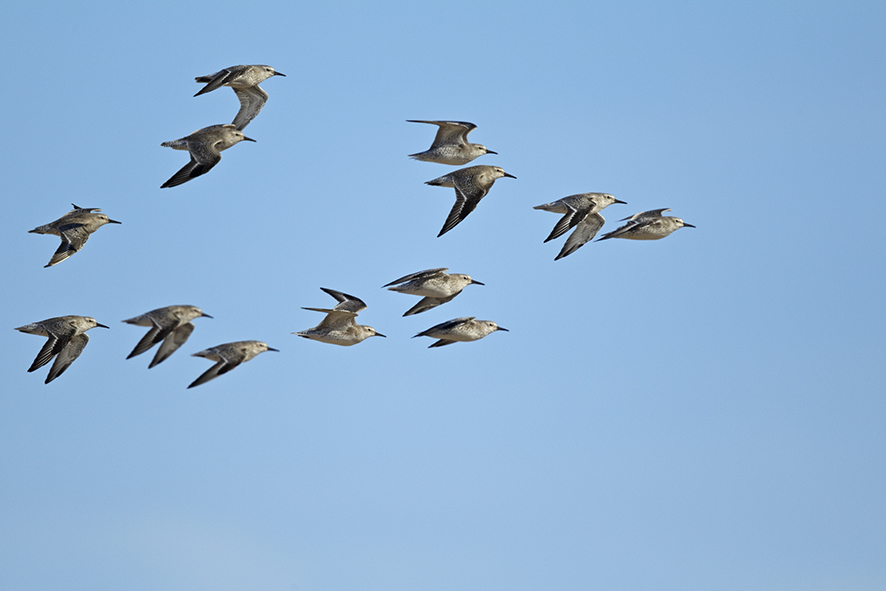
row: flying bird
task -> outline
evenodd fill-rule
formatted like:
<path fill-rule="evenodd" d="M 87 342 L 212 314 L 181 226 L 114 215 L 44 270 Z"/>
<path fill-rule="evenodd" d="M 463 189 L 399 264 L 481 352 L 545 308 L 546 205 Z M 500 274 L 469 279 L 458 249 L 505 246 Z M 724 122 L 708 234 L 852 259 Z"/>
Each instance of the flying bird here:
<path fill-rule="evenodd" d="M 195 77 L 196 82 L 207 84 L 193 96 L 195 97 L 212 91 L 223 86 L 228 86 L 233 89 L 240 103 L 241 107 L 232 123 L 238 130 L 244 129 L 259 113 L 268 99 L 268 95 L 258 84 L 273 76 L 286 76 L 268 65 L 238 65 L 229 67 L 209 75 Z"/>
<path fill-rule="evenodd" d="M 149 365 L 149 369 L 165 360 L 187 341 L 195 327 L 190 320 L 200 317 L 212 318 L 198 307 L 189 305 L 174 305 L 150 311 L 140 316 L 122 321 L 131 325 L 151 327 L 150 329 L 137 344 L 127 359 L 142 354 L 160 342 L 160 347 Z"/>
<path fill-rule="evenodd" d="M 417 160 L 452 165 L 463 165 L 484 154 L 498 154 L 479 144 L 474 144 L 467 141 L 467 135 L 478 126 L 470 122 L 449 121 L 407 120 L 407 122 L 423 123 L 437 125 L 438 129 L 434 140 L 430 148 L 423 152 L 409 155 L 409 157 Z"/>
<path fill-rule="evenodd" d="M 161 146 L 190 152 L 190 161 L 161 186 L 161 188 L 175 187 L 191 180 L 208 172 L 221 160 L 221 152 L 244 140 L 254 142 L 255 140 L 247 137 L 233 125 L 214 125 L 200 129 L 181 139 L 161 143 Z"/>
<path fill-rule="evenodd" d="M 331 344 L 343 346 L 351 346 L 357 344 L 370 337 L 375 336 L 386 337 L 370 326 L 356 324 L 355 319 L 359 312 L 367 308 L 366 304 L 357 297 L 334 290 L 320 287 L 320 289 L 334 298 L 339 302 L 335 307 L 331 309 L 304 307 L 303 309 L 325 313 L 326 317 L 315 327 L 302 331 L 291 333 L 305 338 Z"/>
<path fill-rule="evenodd" d="M 33 372 L 55 358 L 44 383 L 47 384 L 58 377 L 79 357 L 89 340 L 85 332 L 95 327 L 110 328 L 99 323 L 94 318 L 72 315 L 52 318 L 14 329 L 25 333 L 48 337 L 28 371 Z"/>
<path fill-rule="evenodd" d="M 385 285 L 389 290 L 410 295 L 423 296 L 420 301 L 402 316 L 407 316 L 421 313 L 448 302 L 457 296 L 469 284 L 485 285 L 465 274 L 446 274 L 447 268 L 437 268 L 418 272 L 402 277 Z"/>
<path fill-rule="evenodd" d="M 191 356 L 206 358 L 218 362 L 188 386 L 190 388 L 203 384 L 230 371 L 239 365 L 252 359 L 262 352 L 279 350 L 271 348 L 264 342 L 251 340 L 223 344 L 195 353 Z"/>
<path fill-rule="evenodd" d="M 607 193 L 583 193 L 565 197 L 556 201 L 533 207 L 536 209 L 560 214 L 564 214 L 544 242 L 552 240 L 562 235 L 572 228 L 576 228 L 566 241 L 560 252 L 553 260 L 558 260 L 572 253 L 589 241 L 592 240 L 606 220 L 598 212 L 613 203 L 626 204 Z"/>
<path fill-rule="evenodd" d="M 55 265 L 67 259 L 83 247 L 91 234 L 98 230 L 102 226 L 109 223 L 120 224 L 121 222 L 109 219 L 107 215 L 99 213 L 100 208 L 81 208 L 72 204 L 73 209 L 57 220 L 29 231 L 31 233 L 55 235 L 61 237 L 61 244 L 44 268 Z"/>
<path fill-rule="evenodd" d="M 503 177 L 516 178 L 498 166 L 477 165 L 471 167 L 460 169 L 448 174 L 426 182 L 426 184 L 433 186 L 451 187 L 455 189 L 456 201 L 437 237 L 439 237 L 452 229 L 467 217 L 476 207 L 482 198 L 486 196 L 496 180 Z"/>
<path fill-rule="evenodd" d="M 606 234 L 597 241 L 605 240 L 611 238 L 620 238 L 636 240 L 656 240 L 664 238 L 680 228 L 685 227 L 695 228 L 695 226 L 684 222 L 681 218 L 670 216 L 663 216 L 662 213 L 671 210 L 666 208 L 638 213 L 622 220 L 628 223 Z"/>
<path fill-rule="evenodd" d="M 498 326 L 494 321 L 478 320 L 474 317 L 461 317 L 441 323 L 415 335 L 413 338 L 424 336 L 439 339 L 427 348 L 434 348 L 452 344 L 456 342 L 468 342 L 478 340 L 496 331 L 508 331 L 508 329 Z"/>

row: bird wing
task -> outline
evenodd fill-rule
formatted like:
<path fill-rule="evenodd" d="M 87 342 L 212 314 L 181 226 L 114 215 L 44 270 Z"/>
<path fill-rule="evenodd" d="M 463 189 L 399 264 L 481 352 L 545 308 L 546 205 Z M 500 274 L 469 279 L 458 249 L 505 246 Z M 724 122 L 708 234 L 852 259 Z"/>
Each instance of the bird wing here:
<path fill-rule="evenodd" d="M 72 203 L 73 210 L 69 211 L 66 215 L 74 213 L 84 213 L 100 212 L 102 208 L 86 208 L 80 207 Z"/>
<path fill-rule="evenodd" d="M 438 236 L 439 237 L 452 229 L 467 217 L 476 207 L 480 201 L 489 192 L 489 187 L 484 188 L 474 183 L 470 182 L 474 177 L 469 177 L 466 179 L 457 176 L 453 181 L 456 194 L 456 201 L 447 218 Z"/>
<path fill-rule="evenodd" d="M 38 353 L 30 368 L 26 371 L 32 372 L 47 364 L 54 356 L 58 354 L 65 345 L 69 339 L 49 332 L 48 338 Z"/>
<path fill-rule="evenodd" d="M 186 342 L 193 331 L 195 327 L 192 323 L 188 322 L 178 327 L 174 330 L 167 334 L 149 366 L 151 368 L 165 360 Z"/>
<path fill-rule="evenodd" d="M 240 103 L 241 107 L 234 119 L 232 123 L 238 130 L 244 129 L 259 113 L 262 109 L 268 98 L 268 94 L 257 85 L 255 86 L 237 88 L 233 88 Z"/>
<path fill-rule="evenodd" d="M 190 152 L 191 160 L 160 187 L 162 188 L 175 187 L 204 174 L 210 170 L 221 160 L 221 156 L 217 149 L 213 147 L 208 147 L 208 144 L 201 144 Z"/>
<path fill-rule="evenodd" d="M 175 187 L 184 183 L 199 175 L 192 175 L 192 171 L 199 165 L 192 155 L 189 162 L 164 183 L 160 186 L 163 188 Z"/>
<path fill-rule="evenodd" d="M 578 223 L 576 229 L 568 238 L 564 244 L 560 252 L 554 260 L 558 260 L 572 253 L 589 241 L 593 239 L 605 222 L 603 216 L 598 213 L 594 213 L 585 217 L 582 221 Z"/>
<path fill-rule="evenodd" d="M 453 344 L 457 342 L 458 341 L 444 339 L 440 339 L 434 343 L 429 346 L 428 348 L 435 348 Z"/>
<path fill-rule="evenodd" d="M 435 297 L 425 296 L 414 306 L 407 311 L 403 316 L 408 316 L 421 313 L 434 308 L 450 301 L 460 293 L 458 292 L 450 296 L 444 297 Z"/>
<path fill-rule="evenodd" d="M 206 76 L 196 77 L 195 81 L 202 83 L 208 83 L 203 88 L 194 95 L 195 97 L 212 91 L 220 87 L 230 80 L 234 77 L 234 73 L 231 69 L 227 68 L 213 74 Z"/>
<path fill-rule="evenodd" d="M 146 334 L 142 337 L 133 350 L 127 357 L 128 359 L 141 354 L 153 347 L 158 342 L 164 338 L 172 329 L 172 327 L 168 327 L 163 336 L 159 336 L 163 329 L 152 316 L 151 318 L 152 326 Z"/>
<path fill-rule="evenodd" d="M 568 203 L 564 204 L 567 209 L 567 213 L 556 223 L 549 236 L 543 242 L 547 242 L 556 238 L 562 235 L 575 226 L 586 216 L 588 210 L 580 211 Z"/>
<path fill-rule="evenodd" d="M 470 122 L 450 121 L 409 120 L 408 120 L 406 122 L 413 122 L 431 124 L 438 126 L 438 131 L 432 144 L 430 150 L 437 148 L 444 145 L 463 145 L 467 143 L 467 135 L 478 126 Z"/>
<path fill-rule="evenodd" d="M 474 320 L 477 317 L 461 317 L 449 320 L 434 326 L 422 332 L 417 334 L 414 338 L 418 336 L 431 336 L 434 332 L 442 330 L 448 330 L 467 322 Z"/>
<path fill-rule="evenodd" d="M 219 375 L 223 367 L 227 365 L 226 361 L 223 360 L 219 361 L 209 369 L 202 374 L 193 382 L 187 387 L 190 388 L 203 384 L 213 379 Z"/>
<path fill-rule="evenodd" d="M 367 308 L 367 305 L 360 299 L 355 296 L 327 288 L 321 288 L 321 290 L 333 297 L 339 302 L 334 308 L 335 311 L 353 312 L 355 314 Z"/>
<path fill-rule="evenodd" d="M 620 221 L 632 220 L 637 221 L 644 219 L 654 218 L 658 218 L 662 217 L 663 212 L 671 211 L 671 208 L 662 208 L 664 209 L 651 210 L 638 213 L 626 218 L 624 218 Z"/>
<path fill-rule="evenodd" d="M 322 312 L 326 314 L 325 318 L 314 328 L 319 329 L 339 329 L 356 323 L 354 319 L 358 313 L 343 310 L 316 308 L 304 307 L 303 309 L 314 311 Z"/>
<path fill-rule="evenodd" d="M 430 269 L 413 273 L 393 281 L 381 287 L 387 287 L 421 278 L 422 279 L 445 274 L 448 268 L 436 268 L 434 269 Z"/>
<path fill-rule="evenodd" d="M 49 372 L 45 382 L 47 384 L 59 376 L 79 357 L 89 340 L 88 336 L 84 333 L 80 333 L 67 340 L 65 344 L 59 352 Z"/>
<path fill-rule="evenodd" d="M 61 226 L 59 229 L 62 240 L 60 246 L 53 255 L 46 267 L 55 265 L 68 258 L 81 249 L 88 239 L 89 234 L 84 225 L 80 223 Z"/>
<path fill-rule="evenodd" d="M 206 167 L 200 172 L 196 172 L 191 176 L 198 176 L 207 172 L 221 160 L 221 154 L 217 146 L 225 141 L 221 138 L 218 138 L 213 141 L 203 141 L 189 142 L 189 151 L 192 158 L 196 160 L 199 166 Z"/>
<path fill-rule="evenodd" d="M 463 145 L 467 143 L 467 134 L 471 131 L 476 128 L 476 125 L 466 122 L 442 121 L 435 122 L 439 127 L 431 148 L 432 149 L 444 145 Z"/>
<path fill-rule="evenodd" d="M 612 238 L 616 238 L 624 235 L 643 223 L 645 223 L 639 219 L 631 219 L 622 226 L 613 231 L 603 235 L 598 241 L 600 241 Z"/>
<path fill-rule="evenodd" d="M 201 375 L 187 387 L 190 388 L 203 384 L 213 379 L 230 371 L 242 363 L 246 358 L 245 351 L 242 347 L 243 343 L 231 343 L 227 345 L 222 345 L 215 347 L 193 354 L 194 356 L 198 356 L 217 361 L 217 363 Z"/>

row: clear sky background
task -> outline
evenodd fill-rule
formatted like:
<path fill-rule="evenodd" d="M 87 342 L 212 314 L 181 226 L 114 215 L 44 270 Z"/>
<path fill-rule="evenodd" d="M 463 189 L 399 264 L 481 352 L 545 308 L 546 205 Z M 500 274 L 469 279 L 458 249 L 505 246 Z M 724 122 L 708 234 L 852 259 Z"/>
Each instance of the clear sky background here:
<path fill-rule="evenodd" d="M 881 2 L 341 3 L 56 3 L 3 7 L 3 190 L 0 448 L 0 588 L 14 590 L 385 590 L 881 590 L 886 588 L 886 410 L 884 326 L 886 10 Z M 208 125 L 231 122 L 239 104 L 229 88 L 195 98 L 195 78 L 234 64 L 269 64 L 285 74 L 262 83 L 271 99 L 245 132 L 258 142 L 234 145 L 210 173 L 178 188 L 159 188 L 188 158 L 159 144 Z M 632 213 L 665 207 L 695 226 L 657 242 L 605 240 L 554 263 L 564 239 L 542 244 L 559 216 L 531 208 L 577 192 L 606 191 L 629 204 L 608 207 L 604 232 Z M 438 239 L 455 191 L 422 184 L 455 168 L 406 158 L 429 147 L 436 129 L 406 119 L 457 119 L 478 124 L 470 138 L 497 152 L 472 163 L 501 166 L 518 179 L 501 179 L 467 220 Z M 88 348 L 62 377 L 44 386 L 47 369 L 26 373 L 44 340 L 12 328 L 67 313 L 92 316 L 112 329 L 92 329 Z M 146 330 L 120 321 L 171 304 L 196 304 L 215 319 L 198 319 L 190 341 L 162 365 L 146 369 L 154 352 L 124 360 Z M 322 315 L 300 309 L 334 304 L 320 286 L 355 294 L 369 305 L 357 319 L 387 335 L 345 349 L 292 336 L 318 323 Z M 432 267 L 448 267 L 484 282 L 430 313 L 401 317 L 418 299 L 380 288 L 399 276 Z M 72 202 L 123 222 L 101 228 L 81 252 L 55 267 L 43 269 L 60 240 L 26 232 L 65 214 Z M 196 389 L 185 387 L 212 363 L 189 355 L 215 344 L 255 338 L 277 348 Z M 413 334 L 459 315 L 493 320 L 508 329 L 480 341 L 431 350 Z"/>

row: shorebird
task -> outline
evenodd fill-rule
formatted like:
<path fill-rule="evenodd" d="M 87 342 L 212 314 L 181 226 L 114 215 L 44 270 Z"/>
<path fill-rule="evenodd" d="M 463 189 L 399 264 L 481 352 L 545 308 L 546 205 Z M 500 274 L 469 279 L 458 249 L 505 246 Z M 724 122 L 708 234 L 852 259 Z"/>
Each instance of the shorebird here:
<path fill-rule="evenodd" d="M 367 338 L 374 336 L 386 337 L 370 326 L 360 325 L 355 322 L 355 316 L 367 307 L 363 301 L 354 296 L 330 289 L 321 287 L 320 289 L 340 302 L 332 309 L 306 307 L 302 309 L 326 313 L 326 317 L 315 327 L 302 331 L 291 333 L 305 338 L 331 344 L 343 346 L 351 346 L 361 342 Z"/>
<path fill-rule="evenodd" d="M 657 240 L 665 237 L 682 227 L 688 227 L 695 228 L 695 226 L 684 222 L 681 218 L 670 216 L 663 216 L 662 213 L 671 210 L 668 208 L 642 212 L 621 220 L 628 222 L 615 230 L 606 234 L 597 241 L 613 238 L 620 238 L 636 240 Z"/>
<path fill-rule="evenodd" d="M 456 226 L 472 212 L 483 197 L 485 197 L 496 180 L 503 177 L 517 178 L 499 167 L 484 165 L 477 165 L 471 167 L 460 169 L 448 174 L 426 182 L 426 184 L 434 186 L 454 187 L 456 195 L 456 201 L 438 235 L 438 238 Z"/>
<path fill-rule="evenodd" d="M 592 240 L 606 220 L 598 212 L 613 203 L 626 204 L 607 193 L 582 193 L 568 196 L 556 201 L 533 207 L 536 209 L 555 213 L 564 214 L 554 227 L 549 236 L 545 239 L 545 243 L 560 236 L 572 228 L 576 228 L 566 241 L 561 250 L 554 260 L 558 260 L 572 253 L 589 241 Z"/>
<path fill-rule="evenodd" d="M 100 212 L 101 208 L 81 208 L 72 203 L 73 209 L 57 220 L 48 224 L 39 226 L 28 233 L 49 234 L 61 237 L 61 244 L 48 263 L 44 268 L 55 265 L 68 258 L 81 249 L 92 233 L 102 226 L 109 223 L 120 224 L 121 222 L 109 219 L 107 215 L 93 212 Z"/>
<path fill-rule="evenodd" d="M 187 341 L 195 327 L 190 321 L 199 317 L 213 318 L 203 312 L 199 307 L 187 305 L 174 305 L 150 311 L 140 316 L 122 321 L 137 326 L 146 326 L 151 328 L 138 343 L 126 359 L 129 359 L 143 353 L 162 341 L 160 346 L 149 366 L 151 368 L 165 360 Z"/>
<path fill-rule="evenodd" d="M 214 125 L 194 131 L 192 134 L 180 139 L 161 143 L 161 146 L 189 152 L 191 161 L 187 164 L 161 186 L 160 188 L 175 187 L 206 173 L 216 165 L 221 159 L 221 152 L 244 140 L 255 142 L 255 140 L 247 137 L 232 124 Z"/>
<path fill-rule="evenodd" d="M 478 340 L 496 331 L 508 331 L 508 329 L 498 326 L 494 321 L 478 320 L 474 317 L 462 317 L 443 322 L 415 335 L 413 338 L 424 336 L 440 339 L 428 347 L 432 348 L 439 347 L 459 342 L 465 342 Z"/>
<path fill-rule="evenodd" d="M 201 90 L 194 95 L 195 97 L 212 91 L 223 86 L 228 86 L 233 89 L 240 103 L 241 107 L 232 123 L 238 130 L 244 129 L 260 112 L 269 96 L 258 84 L 273 76 L 286 76 L 268 65 L 238 65 L 229 67 L 209 75 L 196 77 L 196 83 L 207 83 Z"/>
<path fill-rule="evenodd" d="M 48 337 L 31 366 L 27 371 L 32 372 L 45 365 L 55 357 L 53 364 L 44 383 L 48 384 L 63 373 L 81 354 L 89 339 L 85 332 L 95 327 L 110 328 L 99 323 L 94 318 L 73 315 L 52 318 L 20 327 L 14 329 L 25 333 Z"/>
<path fill-rule="evenodd" d="M 242 363 L 249 361 L 264 351 L 279 351 L 260 341 L 249 340 L 223 344 L 195 353 L 191 356 L 206 358 L 218 362 L 188 386 L 190 388 L 203 384 L 230 371 Z"/>
<path fill-rule="evenodd" d="M 402 277 L 385 285 L 389 290 L 410 295 L 424 296 L 419 302 L 405 313 L 404 317 L 426 311 L 450 301 L 458 295 L 469 284 L 485 285 L 465 274 L 446 274 L 447 268 L 437 268 L 418 272 Z"/>
<path fill-rule="evenodd" d="M 498 154 L 479 144 L 475 144 L 467 142 L 467 135 L 478 126 L 469 122 L 445 121 L 407 120 L 407 122 L 423 123 L 437 125 L 438 130 L 431 147 L 427 151 L 409 155 L 409 157 L 417 160 L 452 165 L 463 165 L 484 154 Z"/>

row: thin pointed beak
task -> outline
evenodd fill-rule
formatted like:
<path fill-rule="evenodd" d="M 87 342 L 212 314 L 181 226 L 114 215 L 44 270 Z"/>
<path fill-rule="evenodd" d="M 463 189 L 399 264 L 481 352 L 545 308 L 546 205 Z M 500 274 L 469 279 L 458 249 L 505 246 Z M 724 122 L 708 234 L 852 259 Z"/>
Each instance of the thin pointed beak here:
<path fill-rule="evenodd" d="M 386 335 L 379 333 L 376 332 L 374 336 L 378 336 L 386 338 Z"/>
<path fill-rule="evenodd" d="M 487 149 L 486 152 L 488 154 L 492 154 L 497 155 L 498 153 L 494 151 Z"/>
<path fill-rule="evenodd" d="M 287 77 L 286 76 L 286 75 L 280 72 L 275 72 L 274 75 L 279 76 Z"/>
<path fill-rule="evenodd" d="M 109 329 L 111 327 L 98 323 L 96 323 L 96 327 L 108 328 Z"/>
<path fill-rule="evenodd" d="M 109 218 L 108 223 L 122 224 L 122 222 L 110 219 Z"/>
<path fill-rule="evenodd" d="M 616 199 L 614 199 L 613 203 L 626 204 L 628 203 L 623 201 L 622 200 Z"/>
<path fill-rule="evenodd" d="M 268 347 L 267 350 L 270 351 L 279 352 L 279 350 L 277 349 Z"/>
<path fill-rule="evenodd" d="M 201 317 L 205 317 L 210 318 L 212 319 L 213 317 L 207 314 L 203 313 L 202 312 Z"/>
<path fill-rule="evenodd" d="M 517 177 L 508 173 L 504 173 L 504 176 L 516 179 Z"/>
<path fill-rule="evenodd" d="M 504 331 L 509 332 L 509 330 L 505 328 L 499 326 L 496 330 Z"/>
<path fill-rule="evenodd" d="M 255 142 L 257 141 L 251 138 L 249 138 L 245 136 L 244 135 L 243 140 L 248 141 Z"/>
<path fill-rule="evenodd" d="M 697 228 L 696 227 L 696 226 L 689 224 L 684 222 L 683 227 Z"/>
<path fill-rule="evenodd" d="M 483 283 L 472 279 L 471 284 L 484 285 L 485 287 L 485 284 Z"/>

